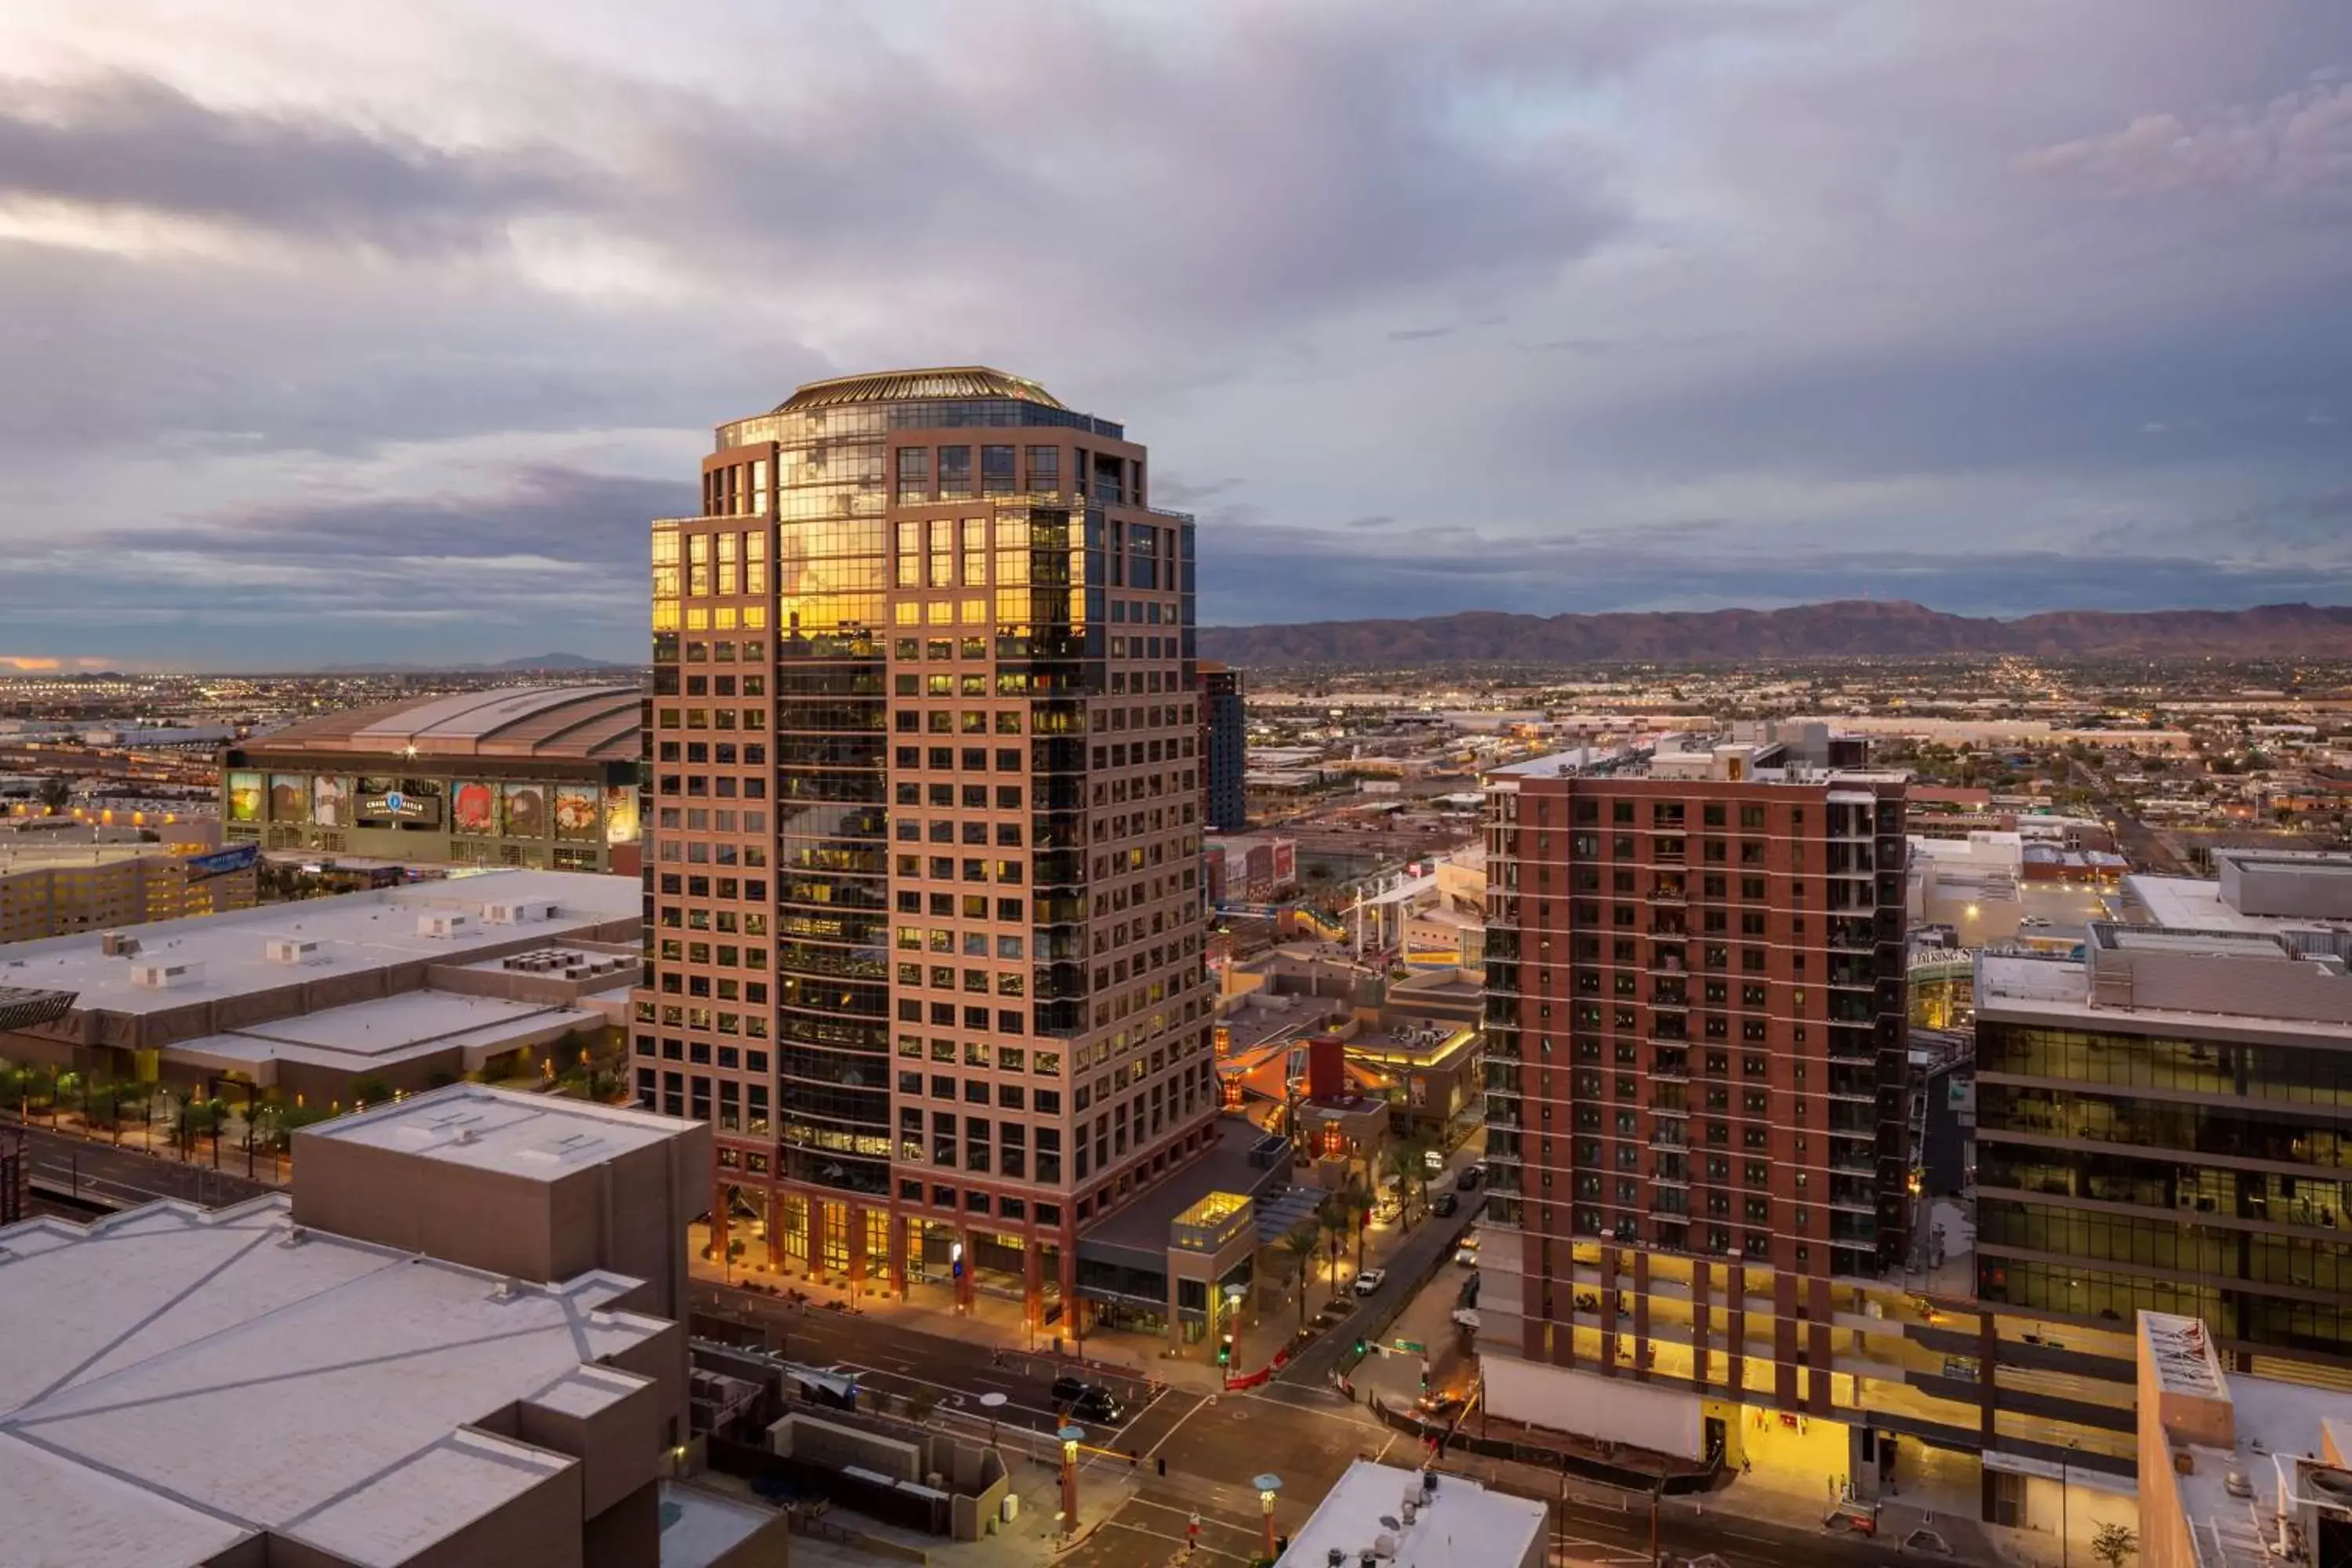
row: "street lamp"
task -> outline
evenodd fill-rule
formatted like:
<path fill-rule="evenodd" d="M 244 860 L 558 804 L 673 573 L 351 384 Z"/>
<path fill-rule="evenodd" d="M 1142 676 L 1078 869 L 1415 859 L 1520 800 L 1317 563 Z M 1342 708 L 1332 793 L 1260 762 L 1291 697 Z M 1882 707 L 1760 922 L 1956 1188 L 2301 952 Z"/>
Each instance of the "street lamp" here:
<path fill-rule="evenodd" d="M 1270 1472 L 1256 1476 L 1252 1483 L 1257 1490 L 1264 1521 L 1265 1556 L 1270 1560 L 1276 1556 L 1275 1518 L 1276 1497 L 1283 1483 L 1279 1476 Z"/>
<path fill-rule="evenodd" d="M 1082 1428 L 1071 1424 L 1061 1428 L 1055 1434 L 1062 1449 L 1062 1528 L 1066 1536 L 1075 1535 L 1077 1528 L 1077 1463 L 1079 1446 L 1085 1436 Z"/>
<path fill-rule="evenodd" d="M 997 1390 L 980 1394 L 978 1402 L 988 1413 L 990 1423 L 989 1445 L 992 1448 L 995 1447 L 997 1440 L 997 1428 L 1001 1409 L 1008 1401 L 1007 1394 Z"/>

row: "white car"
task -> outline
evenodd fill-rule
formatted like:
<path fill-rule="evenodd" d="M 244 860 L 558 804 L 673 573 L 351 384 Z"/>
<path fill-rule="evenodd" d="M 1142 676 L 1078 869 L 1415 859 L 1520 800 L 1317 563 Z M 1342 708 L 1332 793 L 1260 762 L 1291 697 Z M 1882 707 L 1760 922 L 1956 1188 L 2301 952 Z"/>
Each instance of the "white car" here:
<path fill-rule="evenodd" d="M 1457 1249 L 1454 1257 L 1454 1265 L 1465 1268 L 1476 1268 L 1479 1261 L 1478 1252 L 1475 1247 L 1464 1247 Z"/>
<path fill-rule="evenodd" d="M 1379 1268 L 1366 1268 L 1359 1273 L 1353 1282 L 1353 1292 L 1360 1297 L 1369 1297 L 1377 1291 L 1385 1281 L 1386 1270 Z"/>
<path fill-rule="evenodd" d="M 1456 1326 L 1475 1332 L 1481 1328 L 1479 1314 L 1475 1309 L 1461 1308 L 1454 1310 L 1451 1315 L 1451 1321 Z"/>

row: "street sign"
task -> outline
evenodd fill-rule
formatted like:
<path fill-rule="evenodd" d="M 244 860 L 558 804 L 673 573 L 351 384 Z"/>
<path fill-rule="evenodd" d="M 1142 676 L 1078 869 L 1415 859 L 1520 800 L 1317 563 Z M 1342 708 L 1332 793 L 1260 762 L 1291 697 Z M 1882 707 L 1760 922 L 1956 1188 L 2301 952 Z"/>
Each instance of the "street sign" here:
<path fill-rule="evenodd" d="M 1393 1342 L 1395 1351 L 1402 1353 L 1425 1356 L 1426 1347 L 1423 1342 L 1400 1337 Z"/>

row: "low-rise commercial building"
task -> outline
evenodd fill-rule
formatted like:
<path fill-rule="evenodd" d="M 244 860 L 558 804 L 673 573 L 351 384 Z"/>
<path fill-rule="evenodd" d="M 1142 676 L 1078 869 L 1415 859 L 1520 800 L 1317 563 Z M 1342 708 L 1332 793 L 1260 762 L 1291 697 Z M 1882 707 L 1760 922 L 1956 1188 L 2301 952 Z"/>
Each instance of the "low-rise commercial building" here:
<path fill-rule="evenodd" d="M 257 851 L 250 845 L 204 854 L 177 853 L 173 846 L 145 843 L 49 842 L 29 836 L 12 835 L 0 842 L 0 944 L 250 909 L 257 896 Z"/>
<path fill-rule="evenodd" d="M 72 1568 L 656 1568 L 667 1533 L 717 1526 L 714 1543 L 681 1558 L 719 1568 L 783 1563 L 781 1522 L 714 1502 L 669 1480 L 688 1434 L 682 1225 L 701 1200 L 709 1134 L 698 1125 L 621 1110 L 460 1086 L 303 1131 L 296 1189 L 213 1212 L 164 1201 L 81 1226 L 45 1217 L 0 1229 L 0 1509 L 7 1561 Z"/>
<path fill-rule="evenodd" d="M 1481 1568 L 1542 1568 L 1549 1561 L 1549 1510 L 1540 1502 L 1491 1490 L 1462 1476 L 1420 1472 L 1359 1459 L 1344 1473 L 1277 1561 L 1285 1568 L 1325 1568 L 1325 1564 L 1376 1560 L 1387 1568 L 1452 1568 L 1456 1564 L 1477 1564 Z"/>
<path fill-rule="evenodd" d="M 75 994 L 70 1015 L 39 1027 L 0 1033 L 0 1056 L 73 1068 L 98 1079 L 158 1081 L 236 1099 L 276 1093 L 290 1103 L 348 1104 L 358 1079 L 404 1090 L 513 1065 L 525 1053 L 552 1072 L 555 1049 L 572 1052 L 622 1023 L 640 961 L 640 892 L 634 879 L 579 873 L 509 871 L 170 921 L 120 932 L 89 932 L 16 944 L 0 952 L 0 984 Z"/>
<path fill-rule="evenodd" d="M 2227 1371 L 2206 1325 L 2195 1318 L 2144 1311 L 2138 1315 L 2136 1356 L 2140 1479 L 2135 1509 L 2138 1561 L 2147 1568 L 2272 1568 L 2276 1563 L 2342 1563 L 2352 1554 L 2352 1395 Z"/>
<path fill-rule="evenodd" d="M 324 856 L 345 854 L 392 861 L 635 873 L 640 868 L 639 779 L 642 691 L 635 684 L 478 689 L 347 710 L 298 722 L 223 752 L 221 813 L 226 840 Z"/>

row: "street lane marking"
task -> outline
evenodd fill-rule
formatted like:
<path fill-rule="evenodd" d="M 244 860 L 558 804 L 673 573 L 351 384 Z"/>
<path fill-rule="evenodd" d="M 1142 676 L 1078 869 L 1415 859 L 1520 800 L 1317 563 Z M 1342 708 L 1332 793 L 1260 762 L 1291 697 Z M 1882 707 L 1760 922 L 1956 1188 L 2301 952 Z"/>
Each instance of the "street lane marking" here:
<path fill-rule="evenodd" d="M 1181 1545 L 1185 1543 L 1185 1537 L 1150 1529 L 1115 1518 L 1106 1522 L 1102 1530 L 1118 1530 Z M 1203 1558 L 1221 1558 L 1238 1563 L 1248 1563 L 1255 1559 L 1201 1544 L 1194 1549 L 1194 1561 Z"/>
<path fill-rule="evenodd" d="M 1186 1411 L 1142 1456 L 1146 1460 L 1154 1458 L 1160 1450 L 1191 1417 L 1206 1405 L 1207 1400 L 1198 1400 L 1191 1410 Z"/>

